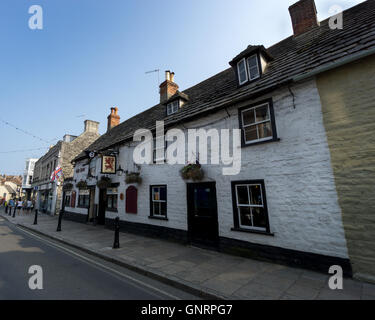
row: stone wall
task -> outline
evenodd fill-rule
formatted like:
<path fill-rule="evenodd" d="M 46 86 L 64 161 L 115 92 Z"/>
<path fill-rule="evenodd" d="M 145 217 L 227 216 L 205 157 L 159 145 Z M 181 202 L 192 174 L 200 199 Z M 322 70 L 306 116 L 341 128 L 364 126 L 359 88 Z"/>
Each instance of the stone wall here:
<path fill-rule="evenodd" d="M 355 276 L 375 280 L 375 55 L 320 75 L 317 79 L 317 84 L 322 102 L 324 125 L 325 125 L 340 205 L 342 209 L 343 219 L 349 254 Z"/>

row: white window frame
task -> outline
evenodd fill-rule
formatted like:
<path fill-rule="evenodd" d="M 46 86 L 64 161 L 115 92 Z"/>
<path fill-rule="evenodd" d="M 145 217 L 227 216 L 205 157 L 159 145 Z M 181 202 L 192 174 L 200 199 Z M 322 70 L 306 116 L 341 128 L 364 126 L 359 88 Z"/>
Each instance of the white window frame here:
<path fill-rule="evenodd" d="M 179 109 L 180 104 L 178 99 L 176 100 L 171 102 L 167 104 L 167 115 L 170 115 L 176 113 Z"/>
<path fill-rule="evenodd" d="M 249 81 L 248 73 L 247 68 L 247 62 L 245 58 L 244 58 L 239 61 L 238 61 L 237 65 L 237 69 L 239 84 L 241 85 Z M 240 67 L 239 67 L 241 62 L 244 62 L 245 72 L 246 78 L 247 79 L 241 82 L 240 75 Z"/>
<path fill-rule="evenodd" d="M 250 212 L 251 220 L 253 226 L 242 225 L 241 222 L 241 218 L 240 207 L 259 208 L 263 208 L 264 210 L 264 200 L 262 188 L 262 186 L 263 185 L 255 183 L 257 184 L 236 184 L 235 187 L 236 199 L 236 203 L 238 215 L 238 221 L 240 228 L 244 229 L 262 231 L 267 231 L 267 228 L 258 227 L 254 226 L 252 214 Z M 250 203 L 251 198 L 250 196 L 249 187 L 251 187 L 252 186 L 259 186 L 261 194 L 262 205 L 254 205 Z M 238 197 L 238 187 L 246 187 L 247 189 L 249 204 L 239 204 Z"/>
<path fill-rule="evenodd" d="M 154 189 L 159 189 L 159 196 L 160 194 L 160 188 L 165 188 L 165 192 L 167 197 L 167 187 L 165 186 L 151 186 L 152 193 L 151 198 L 151 202 L 152 200 L 151 206 L 152 216 L 157 217 L 167 217 L 167 211 L 165 215 L 161 214 L 155 214 L 154 211 L 154 203 L 159 203 L 159 212 L 161 212 L 161 203 L 166 203 L 166 211 L 167 209 L 167 200 L 154 200 Z"/>
<path fill-rule="evenodd" d="M 250 144 L 258 142 L 272 140 L 274 134 L 272 124 L 272 119 L 271 115 L 270 104 L 267 102 L 245 109 L 241 110 L 242 129 L 244 132 L 243 131 L 244 136 L 244 140 L 245 144 Z M 261 107 L 265 106 L 266 104 L 268 108 L 269 119 L 267 120 L 260 121 L 256 122 L 256 113 L 254 113 L 254 118 L 255 122 L 251 124 L 245 124 L 244 121 L 244 115 L 243 117 L 244 112 L 246 112 L 250 110 L 254 110 Z M 271 126 L 271 131 L 272 135 L 269 137 L 259 139 L 259 136 L 258 125 L 267 122 L 269 122 Z M 256 126 L 257 130 L 257 135 L 258 139 L 256 139 L 248 141 L 246 139 L 245 129 L 246 127 L 250 127 L 252 126 Z"/>
<path fill-rule="evenodd" d="M 260 76 L 259 63 L 258 56 L 259 55 L 255 54 L 251 56 L 246 59 L 246 66 L 248 74 L 248 77 L 250 80 L 251 81 L 259 78 Z M 254 56 L 256 60 L 256 65 L 257 71 L 258 73 L 256 77 L 252 78 L 251 77 L 250 69 L 248 63 L 249 60 L 253 58 Z"/>

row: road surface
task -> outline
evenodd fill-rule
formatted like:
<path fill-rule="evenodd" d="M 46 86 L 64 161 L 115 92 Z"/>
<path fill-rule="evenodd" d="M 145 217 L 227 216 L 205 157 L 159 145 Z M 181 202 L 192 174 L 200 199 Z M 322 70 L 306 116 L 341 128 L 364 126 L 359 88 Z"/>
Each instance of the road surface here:
<path fill-rule="evenodd" d="M 94 300 L 98 299 L 105 300 L 154 300 L 197 299 L 197 297 L 126 269 L 92 256 L 88 254 L 23 230 L 0 218 L 0 300 L 12 300 L 25 299 L 29 300 L 44 299 Z M 41 266 L 43 273 L 43 290 L 31 290 L 29 286 L 29 279 L 34 275 L 28 273 L 29 267 L 34 265 Z"/>

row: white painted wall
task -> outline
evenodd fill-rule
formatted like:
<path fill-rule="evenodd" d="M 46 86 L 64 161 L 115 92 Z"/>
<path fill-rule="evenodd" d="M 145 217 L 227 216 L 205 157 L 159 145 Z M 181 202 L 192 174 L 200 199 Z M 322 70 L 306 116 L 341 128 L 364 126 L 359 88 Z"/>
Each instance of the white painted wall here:
<path fill-rule="evenodd" d="M 242 169 L 238 176 L 222 176 L 222 166 L 203 165 L 206 174 L 205 181 L 216 181 L 220 236 L 246 241 L 302 251 L 346 258 L 348 257 L 346 244 L 330 160 L 330 156 L 322 118 L 320 98 L 313 79 L 292 87 L 295 97 L 295 109 L 293 106 L 292 97 L 287 88 L 280 89 L 257 100 L 261 101 L 272 96 L 274 106 L 276 125 L 279 141 L 242 148 Z M 179 176 L 179 170 L 183 165 L 142 165 L 141 172 L 143 183 L 138 188 L 138 215 L 125 213 L 125 200 L 118 200 L 118 213 L 107 212 L 106 217 L 113 218 L 118 215 L 121 220 L 169 227 L 178 229 L 187 230 L 186 182 Z M 231 180 L 255 180 L 264 178 L 266 191 L 271 233 L 275 233 L 273 237 L 269 236 L 232 231 L 233 223 L 233 214 L 231 194 Z M 249 101 L 228 109 L 230 118 L 225 111 L 188 123 L 183 123 L 186 128 L 198 128 L 202 126 L 206 128 L 231 129 L 239 127 L 237 109 L 257 101 Z M 149 219 L 149 186 L 156 184 L 167 184 L 167 209 L 168 221 Z M 121 147 L 119 161 L 123 169 L 133 171 L 132 156 L 132 147 L 128 144 Z M 119 193 L 126 193 L 125 177 L 112 176 L 113 182 L 120 182 Z M 100 173 L 100 160 L 96 171 Z M 81 213 L 81 209 L 77 208 L 73 212 Z M 205 126 L 208 122 L 212 125 Z"/>

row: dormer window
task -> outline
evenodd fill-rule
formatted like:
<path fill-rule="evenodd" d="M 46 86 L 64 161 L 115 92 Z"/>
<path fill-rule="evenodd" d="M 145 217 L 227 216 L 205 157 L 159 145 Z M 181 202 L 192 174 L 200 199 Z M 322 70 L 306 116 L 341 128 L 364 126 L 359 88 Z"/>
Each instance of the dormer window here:
<path fill-rule="evenodd" d="M 256 54 L 246 59 L 244 58 L 237 63 L 238 76 L 239 80 L 239 84 L 241 85 L 249 81 L 255 80 L 256 79 L 260 77 L 259 65 L 258 61 L 258 57 Z"/>
<path fill-rule="evenodd" d="M 177 112 L 179 108 L 179 100 L 174 100 L 176 101 L 173 101 L 167 104 L 167 115 L 169 115 L 173 114 Z"/>
<path fill-rule="evenodd" d="M 266 72 L 267 67 L 269 62 L 273 60 L 267 51 L 263 46 L 248 46 L 248 48 L 235 57 L 229 64 L 233 67 L 236 73 L 239 85 L 241 86 L 260 78 L 263 73 Z"/>

